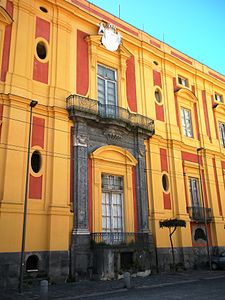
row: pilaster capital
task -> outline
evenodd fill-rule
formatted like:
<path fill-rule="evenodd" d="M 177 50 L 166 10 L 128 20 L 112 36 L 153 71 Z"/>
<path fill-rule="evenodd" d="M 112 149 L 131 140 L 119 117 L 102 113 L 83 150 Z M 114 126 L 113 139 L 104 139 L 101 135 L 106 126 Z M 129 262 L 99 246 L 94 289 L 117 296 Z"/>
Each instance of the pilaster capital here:
<path fill-rule="evenodd" d="M 84 147 L 88 147 L 88 144 L 89 140 L 88 136 L 82 133 L 78 133 L 74 138 L 74 145 L 75 147 L 79 146 Z"/>

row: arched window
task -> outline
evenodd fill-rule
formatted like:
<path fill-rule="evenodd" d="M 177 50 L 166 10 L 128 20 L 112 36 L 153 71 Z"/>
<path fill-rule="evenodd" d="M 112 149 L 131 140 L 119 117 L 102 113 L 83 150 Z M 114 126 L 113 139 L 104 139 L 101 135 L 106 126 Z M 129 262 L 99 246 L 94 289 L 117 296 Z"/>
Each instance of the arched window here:
<path fill-rule="evenodd" d="M 31 255 L 27 258 L 26 263 L 26 271 L 29 272 L 38 271 L 38 269 L 39 259 L 37 255 Z"/>
<path fill-rule="evenodd" d="M 195 241 L 199 241 L 197 240 L 201 239 L 205 241 L 206 241 L 206 235 L 203 229 L 202 228 L 198 228 L 195 230 L 194 239 Z"/>

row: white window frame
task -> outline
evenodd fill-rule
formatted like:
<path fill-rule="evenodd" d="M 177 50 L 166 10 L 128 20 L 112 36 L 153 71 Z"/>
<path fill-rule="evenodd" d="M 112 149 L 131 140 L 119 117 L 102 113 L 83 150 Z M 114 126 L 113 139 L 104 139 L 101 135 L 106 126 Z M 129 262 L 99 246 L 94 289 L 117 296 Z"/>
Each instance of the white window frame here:
<path fill-rule="evenodd" d="M 225 147 L 225 123 L 219 122 L 219 126 L 220 138 L 221 144 L 223 147 L 224 149 Z"/>
<path fill-rule="evenodd" d="M 103 239 L 108 242 L 110 242 L 110 234 L 108 237 L 107 233 L 122 233 L 115 236 L 120 242 L 122 238 L 122 234 L 124 231 L 124 207 L 123 200 L 124 196 L 123 185 L 123 176 L 117 176 L 106 174 L 102 174 L 102 230 L 106 235 Z M 118 180 L 121 182 L 120 186 L 113 184 Z M 120 203 L 115 203 L 118 199 Z M 118 227 L 119 222 L 122 226 Z M 107 225 L 104 228 L 103 223 Z M 103 184 L 108 181 L 107 185 Z M 115 222 L 117 226 L 115 229 Z M 107 202 L 106 200 L 107 197 Z M 105 222 L 104 220 L 105 217 Z"/>
<path fill-rule="evenodd" d="M 217 93 L 213 94 L 215 95 L 215 100 L 221 103 L 223 103 L 223 96 L 221 94 Z"/>
<path fill-rule="evenodd" d="M 192 119 L 191 110 L 183 107 L 181 107 L 181 117 L 183 132 L 186 137 L 193 138 L 194 136 L 193 132 L 193 128 Z M 189 115 L 189 118 L 186 116 Z"/>
<path fill-rule="evenodd" d="M 189 190 L 190 196 L 192 207 L 198 208 L 199 207 L 200 207 L 201 202 L 199 184 L 199 179 L 195 177 L 190 177 L 192 176 L 188 177 L 189 185 Z"/>
<path fill-rule="evenodd" d="M 116 108 L 118 105 L 118 93 L 117 74 L 117 70 L 108 67 L 101 64 L 97 64 L 97 79 L 98 95 L 99 107 L 103 106 L 102 107 L 103 110 L 100 112 L 104 112 L 106 115 L 111 115 L 111 113 L 113 117 L 116 113 Z M 103 68 L 106 72 L 107 74 L 107 70 L 111 71 L 114 75 L 114 79 L 111 79 L 106 76 L 103 76 L 99 74 L 98 69 L 99 67 Z M 99 98 L 99 91 L 100 83 L 99 85 L 100 79 L 103 83 L 104 91 L 104 99 Z M 110 89 L 109 85 L 114 85 L 114 94 L 112 99 L 109 99 L 109 89 Z"/>
<path fill-rule="evenodd" d="M 162 94 L 161 90 L 157 87 L 155 90 L 154 94 L 156 103 L 160 105 L 160 103 L 161 105 L 163 101 L 162 100 Z"/>
<path fill-rule="evenodd" d="M 188 79 L 182 76 L 178 75 L 178 83 L 183 86 L 188 87 L 189 87 L 189 84 Z"/>

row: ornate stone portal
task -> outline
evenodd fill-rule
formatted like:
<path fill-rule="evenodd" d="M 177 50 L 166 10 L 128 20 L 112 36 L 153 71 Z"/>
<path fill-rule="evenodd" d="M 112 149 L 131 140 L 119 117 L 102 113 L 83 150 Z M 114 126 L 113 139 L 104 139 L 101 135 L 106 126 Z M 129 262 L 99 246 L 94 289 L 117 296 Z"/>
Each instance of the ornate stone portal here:
<path fill-rule="evenodd" d="M 88 212 L 88 188 L 90 188 L 90 183 L 88 183 L 88 159 L 93 152 L 103 146 L 110 145 L 114 145 L 129 152 L 136 159 L 137 163 L 135 168 L 137 213 L 137 229 L 138 233 L 149 233 L 148 212 L 149 212 L 148 205 L 146 170 L 146 162 L 144 141 L 154 133 L 152 125 L 147 130 L 147 128 L 137 124 L 133 127 L 130 123 L 120 119 L 105 119 L 96 114 L 91 113 L 78 108 L 76 109 L 70 104 L 67 108 L 70 116 L 74 124 L 74 143 L 73 147 L 74 151 L 74 161 L 73 165 L 74 169 L 74 226 L 72 236 L 71 256 L 72 260 L 72 274 L 74 277 L 76 273 L 83 275 L 87 274 L 87 270 L 93 266 L 92 259 L 92 253 L 90 247 L 89 216 L 92 212 Z"/>

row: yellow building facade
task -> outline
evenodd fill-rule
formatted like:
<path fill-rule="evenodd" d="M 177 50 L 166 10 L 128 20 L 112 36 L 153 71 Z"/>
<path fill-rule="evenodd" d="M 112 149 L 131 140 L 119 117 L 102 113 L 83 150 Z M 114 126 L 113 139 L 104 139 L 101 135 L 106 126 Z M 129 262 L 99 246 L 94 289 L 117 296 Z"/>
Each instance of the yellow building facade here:
<path fill-rule="evenodd" d="M 0 0 L 0 230 L 0 254 L 1 286 L 17 284 L 20 268 L 22 235 L 25 239 L 23 279 L 48 277 L 52 280 L 63 280 L 90 276 L 114 278 L 120 272 L 125 270 L 136 271 L 169 269 L 172 262 L 168 230 L 160 227 L 160 221 L 172 219 L 184 220 L 187 227 L 177 228 L 173 236 L 176 264 L 189 269 L 207 261 L 207 253 L 225 248 L 225 104 L 225 77 L 168 45 L 141 31 L 84 0 L 33 1 L 23 0 Z M 24 205 L 27 199 L 26 232 L 23 231 Z M 29 149 L 31 154 L 27 170 L 27 161 Z M 33 107 L 32 100 L 38 101 Z"/>

